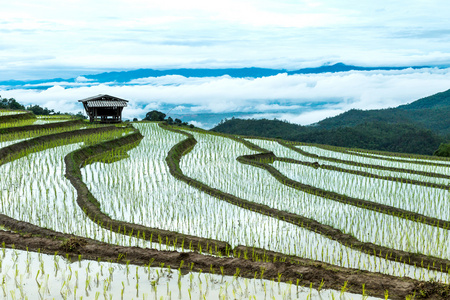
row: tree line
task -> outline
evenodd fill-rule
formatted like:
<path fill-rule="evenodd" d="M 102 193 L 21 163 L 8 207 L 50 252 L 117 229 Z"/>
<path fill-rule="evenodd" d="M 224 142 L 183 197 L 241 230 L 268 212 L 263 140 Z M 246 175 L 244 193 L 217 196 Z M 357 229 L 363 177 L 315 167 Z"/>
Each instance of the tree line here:
<path fill-rule="evenodd" d="M 174 119 L 170 117 L 166 118 L 166 114 L 163 113 L 159 111 L 153 110 L 149 112 L 148 112 L 144 118 L 143 120 L 150 121 L 164 121 L 168 123 L 170 125 L 184 126 L 188 126 L 192 128 L 194 127 L 194 125 L 184 122 L 180 119 L 176 118 Z"/>
<path fill-rule="evenodd" d="M 38 105 L 31 105 L 27 107 L 26 107 L 18 102 L 13 98 L 2 98 L 0 95 L 0 109 L 24 110 L 27 110 L 31 112 L 36 115 L 54 115 L 52 114 L 61 115 L 73 115 L 75 114 L 67 113 L 56 112 L 52 109 L 49 109 L 45 107 L 42 107 Z M 80 112 L 78 112 L 75 116 L 83 119 L 88 118 Z"/>
<path fill-rule="evenodd" d="M 222 122 L 211 130 L 224 133 L 263 137 L 280 138 L 286 140 L 331 145 L 335 146 L 405 153 L 433 155 L 431 154 L 440 155 L 444 154 L 446 149 L 445 142 L 449 140 L 428 129 L 413 124 L 405 123 L 392 124 L 387 122 L 377 121 L 364 123 L 351 126 L 343 126 L 335 128 L 324 128 L 312 126 L 303 126 L 289 123 L 285 121 L 261 119 L 260 120 L 252 119 L 245 120 L 233 118 Z M 443 144 L 440 151 L 435 151 Z"/>

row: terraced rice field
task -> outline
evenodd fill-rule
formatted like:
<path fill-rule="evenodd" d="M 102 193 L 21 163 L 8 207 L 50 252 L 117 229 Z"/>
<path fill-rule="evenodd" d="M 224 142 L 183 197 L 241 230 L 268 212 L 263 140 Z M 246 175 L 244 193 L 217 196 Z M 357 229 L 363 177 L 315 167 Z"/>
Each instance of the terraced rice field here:
<path fill-rule="evenodd" d="M 39 124 L 33 116 L 12 117 L 7 114 L 0 116 L 0 217 L 1 230 L 0 275 L 3 279 L 1 295 L 6 299 L 52 299 L 420 299 L 445 299 L 449 297 L 450 257 L 449 160 L 312 145 L 299 144 L 224 135 L 185 127 L 172 127 L 159 123 L 136 122 L 131 125 L 94 125 L 80 121 L 53 120 Z"/>
<path fill-rule="evenodd" d="M 23 113 L 23 111 L 17 110 L 1 109 L 0 110 L 0 116 L 16 115 L 17 114 Z"/>

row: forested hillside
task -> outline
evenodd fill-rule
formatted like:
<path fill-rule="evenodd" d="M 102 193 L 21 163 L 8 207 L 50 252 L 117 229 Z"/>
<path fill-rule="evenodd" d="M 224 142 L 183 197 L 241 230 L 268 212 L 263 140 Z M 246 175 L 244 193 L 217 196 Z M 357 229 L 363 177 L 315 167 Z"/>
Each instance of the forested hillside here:
<path fill-rule="evenodd" d="M 450 124 L 449 120 L 450 110 L 450 90 L 443 92 L 395 108 L 376 110 L 351 110 L 335 117 L 325 119 L 312 126 L 302 126 L 278 120 L 249 120 L 233 119 L 222 122 L 212 130 L 219 132 L 246 135 L 283 138 L 288 140 L 339 146 L 398 152 L 424 154 L 433 154 L 440 144 L 449 140 L 450 134 Z"/>
<path fill-rule="evenodd" d="M 409 104 L 400 106 L 395 108 L 375 110 L 351 110 L 335 117 L 325 119 L 317 123 L 317 126 L 323 129 L 327 129 L 336 128 L 344 126 L 354 126 L 360 124 L 378 121 L 396 124 L 401 123 L 410 123 L 425 128 L 429 129 L 438 134 L 446 136 L 450 134 L 450 125 L 448 118 L 450 111 L 450 90 L 443 92 L 424 98 L 420 99 Z"/>

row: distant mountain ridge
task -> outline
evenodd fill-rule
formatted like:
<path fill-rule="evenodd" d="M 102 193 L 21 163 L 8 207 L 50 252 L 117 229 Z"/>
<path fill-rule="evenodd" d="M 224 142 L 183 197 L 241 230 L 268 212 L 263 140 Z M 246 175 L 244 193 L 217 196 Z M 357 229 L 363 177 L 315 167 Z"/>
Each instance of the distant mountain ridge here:
<path fill-rule="evenodd" d="M 166 70 L 140 69 L 132 71 L 113 72 L 103 73 L 96 75 L 89 75 L 83 76 L 89 79 L 93 79 L 99 81 L 110 81 L 125 82 L 136 78 L 155 77 L 174 75 L 178 75 L 186 77 L 218 77 L 227 75 L 234 78 L 257 78 L 275 75 L 285 73 L 289 75 L 300 74 L 312 74 L 334 72 L 342 72 L 355 70 L 358 71 L 385 70 L 400 70 L 410 68 L 426 68 L 425 66 L 419 67 L 363 67 L 347 65 L 341 63 L 337 63 L 332 65 L 323 66 L 315 68 L 306 68 L 290 71 L 283 69 L 275 69 L 251 67 L 249 68 L 236 68 L 214 69 L 176 69 Z"/>
<path fill-rule="evenodd" d="M 289 71 L 285 69 L 277 69 L 250 67 L 251 68 L 234 68 L 208 69 L 204 68 L 200 69 L 192 69 L 186 68 L 162 70 L 148 69 L 141 69 L 125 71 L 106 72 L 97 74 L 83 75 L 79 75 L 96 83 L 105 83 L 109 82 L 126 83 L 135 79 L 150 77 L 158 77 L 172 75 L 178 75 L 186 77 L 212 77 L 229 76 L 233 78 L 257 78 L 275 75 L 285 73 L 289 75 L 300 74 L 310 74 L 329 73 L 353 71 L 393 70 L 402 70 L 410 68 L 417 69 L 428 68 L 428 66 L 391 67 L 364 67 L 348 65 L 340 63 L 330 65 L 326 65 L 314 68 L 305 68 Z M 42 84 L 56 82 L 76 82 L 77 78 L 62 79 L 64 78 L 54 78 L 52 79 L 32 80 L 28 81 L 12 80 L 0 81 L 0 85 L 9 86 L 18 86 L 28 84 Z"/>
<path fill-rule="evenodd" d="M 248 120 L 234 119 L 223 122 L 211 130 L 227 133 L 254 136 L 277 137 L 290 140 L 321 144 L 397 152 L 424 154 L 431 155 L 438 148 L 440 143 L 450 140 L 450 89 L 437 94 L 417 100 L 411 103 L 394 108 L 364 111 L 353 109 L 337 116 L 325 119 L 311 126 L 303 126 L 276 120 Z"/>

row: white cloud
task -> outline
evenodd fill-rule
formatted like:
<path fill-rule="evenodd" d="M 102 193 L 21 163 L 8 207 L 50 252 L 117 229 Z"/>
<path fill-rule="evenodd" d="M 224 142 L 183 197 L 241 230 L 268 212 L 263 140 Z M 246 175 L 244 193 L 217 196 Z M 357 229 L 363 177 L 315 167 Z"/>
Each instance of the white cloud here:
<path fill-rule="evenodd" d="M 30 78 L 54 78 L 69 74 L 73 77 L 108 70 L 191 67 L 199 68 L 260 66 L 291 69 L 331 62 L 342 62 L 362 65 L 450 65 L 449 18 L 450 2 L 445 0 L 423 1 L 347 1 L 325 0 L 320 1 L 260 0 L 196 0 L 190 1 L 172 0 L 162 1 L 126 0 L 100 1 L 75 0 L 69 1 L 42 0 L 38 1 L 8 1 L 2 4 L 2 17 L 0 29 L 0 80 Z M 88 73 L 78 73 L 84 69 Z"/>
<path fill-rule="evenodd" d="M 60 111 L 76 112 L 83 109 L 76 100 L 105 93 L 131 100 L 124 112 L 124 118 L 143 117 L 149 110 L 175 107 L 177 113 L 200 112 L 264 112 L 258 116 L 275 117 L 297 123 L 309 124 L 352 108 L 367 109 L 393 107 L 449 88 L 449 69 L 435 69 L 314 74 L 289 76 L 285 74 L 255 79 L 222 77 L 208 78 L 188 78 L 178 75 L 137 79 L 125 85 L 97 84 L 81 76 L 106 71 L 151 68 L 159 69 L 176 68 L 262 67 L 294 69 L 338 62 L 366 66 L 450 66 L 450 22 L 448 16 L 450 2 L 445 0 L 419 1 L 402 0 L 396 1 L 276 0 L 167 0 L 163 1 L 131 0 L 94 1 L 80 0 L 59 1 L 51 0 L 33 1 L 7 1 L 2 4 L 2 19 L 0 23 L 0 80 L 56 78 L 76 78 L 75 82 L 57 82 L 41 84 L 37 86 L 55 85 L 45 90 L 21 89 L 0 89 L 2 97 L 13 97 L 25 104 L 36 104 Z"/>
<path fill-rule="evenodd" d="M 259 113 L 255 114 L 247 115 L 241 118 L 248 119 L 259 119 L 263 118 L 271 120 L 272 119 L 276 119 L 286 121 L 297 124 L 304 125 L 309 125 L 315 123 L 328 117 L 333 117 L 346 111 L 342 109 L 320 109 L 316 110 L 298 113 L 299 114 L 289 113 Z"/>
<path fill-rule="evenodd" d="M 302 106 L 298 105 L 287 105 L 271 104 L 267 104 L 263 103 L 261 104 L 255 105 L 254 109 L 257 111 L 263 111 L 290 110 L 297 110 L 302 108 Z"/>
<path fill-rule="evenodd" d="M 77 82 L 84 83 L 86 82 L 93 81 L 93 79 L 89 79 L 83 76 L 79 76 L 74 80 Z"/>
<path fill-rule="evenodd" d="M 134 79 L 129 82 L 131 84 L 139 84 L 143 85 L 147 84 L 160 86 L 167 85 L 193 85 L 223 79 L 230 79 L 230 76 L 226 75 L 219 77 L 186 77 L 179 75 L 164 75 L 166 76 L 153 77 L 149 77 Z"/>
<path fill-rule="evenodd" d="M 186 122 L 195 126 L 195 127 L 204 128 L 204 124 L 201 122 L 196 121 L 192 120 Z"/>
<path fill-rule="evenodd" d="M 143 118 L 147 112 L 154 109 L 165 110 L 173 108 L 172 113 L 183 114 L 208 112 L 210 113 L 259 112 L 258 117 L 275 117 L 302 124 L 309 124 L 353 108 L 362 109 L 372 109 L 398 106 L 450 88 L 449 80 L 450 69 L 429 68 L 417 70 L 412 69 L 397 71 L 378 71 L 360 72 L 356 71 L 336 73 L 296 75 L 281 74 L 274 76 L 253 79 L 224 77 L 212 78 L 187 78 L 180 76 L 168 76 L 164 78 L 146 79 L 149 84 L 135 85 L 110 85 L 102 84 L 67 88 L 57 85 L 45 90 L 21 89 L 0 90 L 0 95 L 8 98 L 12 97 L 25 104 L 37 104 L 58 111 L 78 112 L 83 108 L 76 100 L 99 94 L 109 94 L 130 100 L 129 106 L 124 111 L 124 117 L 131 119 L 135 117 Z"/>

